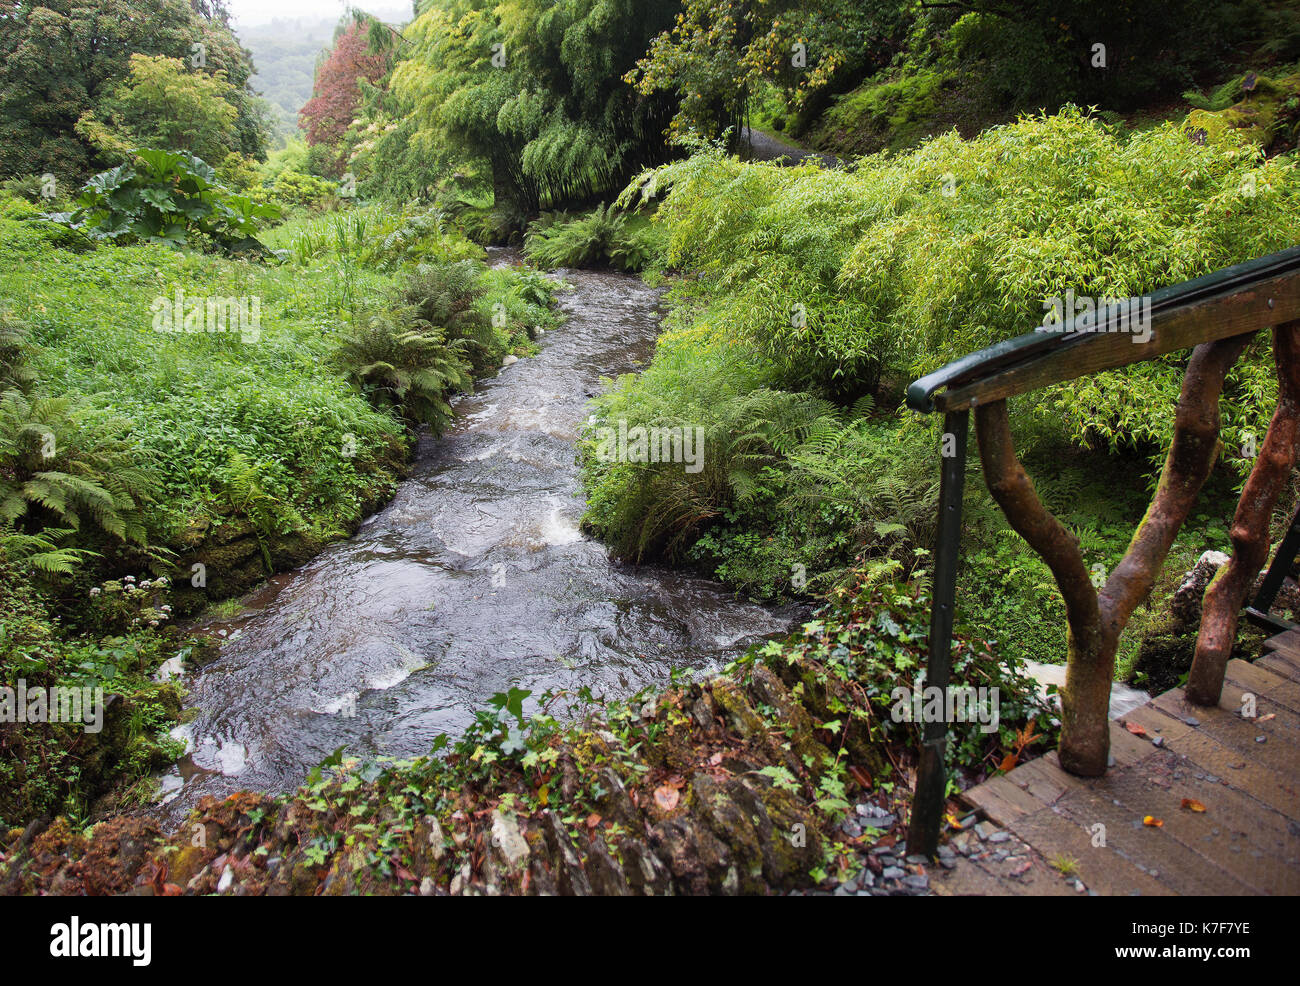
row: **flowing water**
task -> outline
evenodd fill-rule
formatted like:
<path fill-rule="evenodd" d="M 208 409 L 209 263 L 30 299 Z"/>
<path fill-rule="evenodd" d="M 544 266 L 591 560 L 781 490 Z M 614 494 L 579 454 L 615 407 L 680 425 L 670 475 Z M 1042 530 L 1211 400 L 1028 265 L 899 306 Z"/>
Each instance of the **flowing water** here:
<path fill-rule="evenodd" d="M 333 545 L 299 571 L 275 578 L 247 601 L 254 614 L 235 622 L 218 658 L 187 683 L 197 716 L 182 730 L 193 750 L 164 782 L 166 815 L 177 821 L 201 794 L 223 795 L 238 789 L 280 792 L 296 788 L 308 770 L 341 745 L 351 754 L 405 757 L 425 753 L 439 733 L 457 734 L 491 695 L 513 686 L 534 692 L 587 685 L 597 694 L 626 695 L 647 684 L 667 682 L 671 668 L 714 666 L 760 637 L 786 629 L 790 617 L 741 602 L 708 581 L 666 569 L 619 564 L 577 527 L 583 509 L 574 444 L 600 377 L 635 370 L 649 358 L 657 330 L 657 293 L 635 278 L 608 272 L 564 272 L 574 289 L 559 296 L 568 321 L 542 338 L 540 355 L 513 364 L 457 402 L 457 420 L 442 438 L 421 440 L 413 472 L 388 507 L 368 520 L 353 539 Z"/>

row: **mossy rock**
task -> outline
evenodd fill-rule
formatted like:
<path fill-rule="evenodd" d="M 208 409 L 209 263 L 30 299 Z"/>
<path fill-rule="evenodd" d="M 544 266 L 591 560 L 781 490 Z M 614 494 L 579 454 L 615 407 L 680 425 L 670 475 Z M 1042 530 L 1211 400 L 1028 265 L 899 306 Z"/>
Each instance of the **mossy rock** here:
<path fill-rule="evenodd" d="M 1240 101 L 1220 111 L 1196 109 L 1189 114 L 1184 125 L 1188 132 L 1194 134 L 1202 132 L 1207 140 L 1218 141 L 1230 132 L 1241 139 L 1267 149 L 1278 135 L 1279 126 L 1288 111 L 1287 102 L 1300 97 L 1300 72 L 1279 80 L 1271 80 L 1261 77 L 1257 79 L 1254 89 L 1246 93 Z"/>

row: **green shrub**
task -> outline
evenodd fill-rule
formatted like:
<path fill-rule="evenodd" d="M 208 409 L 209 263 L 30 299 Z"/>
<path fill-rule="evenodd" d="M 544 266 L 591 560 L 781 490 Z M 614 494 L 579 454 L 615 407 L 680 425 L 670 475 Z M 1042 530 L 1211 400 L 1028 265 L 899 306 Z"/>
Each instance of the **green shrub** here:
<path fill-rule="evenodd" d="M 254 203 L 249 197 L 233 194 L 218 183 L 216 172 L 201 159 L 186 153 L 141 149 L 134 152 L 135 164 L 124 164 L 91 177 L 75 200 L 73 212 L 50 214 L 49 218 L 87 234 L 91 239 L 120 243 L 148 242 L 180 247 L 191 245 L 197 235 L 229 252 L 265 250 L 255 237 L 262 221 L 279 218 L 279 210 L 274 206 Z"/>
<path fill-rule="evenodd" d="M 278 173 L 271 183 L 267 192 L 270 199 L 286 207 L 293 206 L 312 208 L 321 208 L 338 199 L 339 186 L 336 182 L 289 168 Z"/>
<path fill-rule="evenodd" d="M 81 530 L 83 523 L 120 542 L 148 545 L 145 511 L 158 492 L 156 476 L 139 466 L 137 445 L 129 438 L 130 423 L 120 418 L 111 418 L 70 397 L 28 397 L 13 389 L 0 396 L 0 525 L 13 525 L 31 535 L 58 528 L 63 533 Z"/>
<path fill-rule="evenodd" d="M 954 133 L 932 140 L 908 155 L 866 157 L 851 171 L 749 164 L 706 151 L 646 176 L 625 193 L 624 202 L 666 194 L 655 218 L 668 229 L 667 263 L 700 271 L 714 294 L 710 314 L 732 338 L 748 340 L 776 364 L 782 386 L 852 398 L 889 380 L 895 387 L 960 355 L 1040 326 L 1048 299 L 1066 296 L 1135 296 L 1300 242 L 1300 171 L 1290 162 L 1230 143 L 1196 144 L 1171 124 L 1123 138 L 1073 109 L 1056 116 L 1028 118 L 966 141 Z M 1080 439 L 1094 435 L 1116 447 L 1138 444 L 1158 450 L 1168 442 L 1181 375 L 1180 356 L 1046 390 L 1024 402 Z M 1267 350 L 1255 349 L 1234 372 L 1228 387 L 1226 442 L 1238 445 L 1242 430 L 1262 433 L 1276 393 Z"/>
<path fill-rule="evenodd" d="M 0 307 L 0 393 L 14 390 L 27 391 L 36 380 L 34 371 L 29 367 L 27 358 L 29 346 L 27 326 L 13 317 L 7 308 Z"/>

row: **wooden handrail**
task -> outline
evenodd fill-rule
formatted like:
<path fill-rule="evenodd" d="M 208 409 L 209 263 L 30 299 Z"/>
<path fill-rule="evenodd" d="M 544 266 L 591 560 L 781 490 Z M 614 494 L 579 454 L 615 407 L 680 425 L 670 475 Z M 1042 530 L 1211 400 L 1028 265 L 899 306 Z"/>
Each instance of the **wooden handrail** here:
<path fill-rule="evenodd" d="M 910 384 L 906 394 L 909 407 L 920 412 L 958 411 L 1087 375 L 1143 361 L 1200 344 L 1300 318 L 1300 246 L 1153 292 L 1150 296 L 1151 338 L 1141 344 L 1127 334 L 1104 331 L 1111 308 L 1066 320 L 1059 329 L 1044 331 L 1043 327 L 960 358 Z"/>
<path fill-rule="evenodd" d="M 942 468 L 927 676 L 928 683 L 947 685 L 951 669 L 951 643 L 968 425 L 971 408 L 985 408 L 980 414 L 1009 441 L 1003 402 L 1008 398 L 1070 380 L 1208 344 L 1230 355 L 1209 364 L 1220 364 L 1216 387 L 1248 335 L 1270 326 L 1283 333 L 1300 332 L 1300 246 L 1158 290 L 1148 297 L 1150 317 L 1140 342 L 1131 332 L 1106 331 L 1118 310 L 1112 306 L 1063 320 L 1061 327 L 1044 327 L 965 356 L 913 382 L 907 390 L 907 405 L 920 412 L 944 412 L 946 433 L 956 438 Z M 946 789 L 945 747 L 947 723 L 925 723 L 907 851 L 932 855 L 937 848 Z M 1190 462 L 1176 462 L 1172 454 L 1166 472 L 1177 464 L 1184 483 L 1195 482 L 1192 495 L 1203 479 Z M 1164 544 L 1144 544 L 1142 554 L 1162 564 Z M 1179 406 L 1196 389 L 1190 369 Z M 1134 573 L 1131 567 L 1119 589 L 1132 588 Z M 1294 336 L 1283 335 L 1288 352 L 1295 353 Z M 1001 465 L 1020 468 L 1013 455 Z M 1212 459 L 1201 456 L 1206 474 Z M 1212 428 L 1217 439 L 1217 412 Z M 1174 532 L 1185 515 L 1178 515 Z"/>

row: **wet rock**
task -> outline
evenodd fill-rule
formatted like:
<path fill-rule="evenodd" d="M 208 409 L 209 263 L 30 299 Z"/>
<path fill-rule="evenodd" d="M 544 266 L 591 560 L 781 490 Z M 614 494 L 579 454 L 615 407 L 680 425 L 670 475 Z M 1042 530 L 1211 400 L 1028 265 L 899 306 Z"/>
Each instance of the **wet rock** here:
<path fill-rule="evenodd" d="M 543 837 L 552 861 L 552 874 L 559 893 L 566 896 L 591 896 L 592 888 L 577 852 L 568 834 L 554 812 L 548 810 L 542 813 L 541 820 Z"/>
<path fill-rule="evenodd" d="M 773 888 L 785 889 L 794 886 L 815 866 L 821 857 L 823 840 L 817 822 L 792 794 L 762 779 L 747 775 L 730 786 L 733 796 L 749 813 L 758 835 L 763 859 L 763 874 Z"/>
<path fill-rule="evenodd" d="M 631 896 L 631 891 L 622 867 L 611 857 L 603 840 L 597 836 L 593 836 L 589 844 L 585 869 L 588 874 L 593 892 L 596 896 Z"/>
<path fill-rule="evenodd" d="M 712 702 L 707 694 L 702 694 L 692 705 L 691 715 L 694 722 L 703 731 L 709 730 L 714 724 L 715 709 Z"/>
<path fill-rule="evenodd" d="M 625 836 L 619 847 L 624 863 L 624 873 L 633 894 L 653 896 L 672 895 L 672 879 L 667 869 L 641 840 Z"/>
<path fill-rule="evenodd" d="M 782 682 L 766 665 L 756 664 L 752 673 L 751 687 L 759 701 L 776 709 L 782 722 L 789 734 L 794 754 L 804 763 L 812 763 L 817 770 L 830 756 L 829 750 L 814 737 L 812 719 L 802 705 L 797 702 Z"/>
<path fill-rule="evenodd" d="M 611 767 L 606 766 L 598 774 L 607 793 L 600 805 L 607 815 L 626 828 L 635 831 L 640 829 L 642 824 L 641 814 L 629 795 L 622 780 Z"/>
<path fill-rule="evenodd" d="M 558 896 L 560 892 L 551 873 L 541 858 L 534 856 L 530 869 L 530 879 L 529 886 L 532 893 L 537 896 Z"/>
<path fill-rule="evenodd" d="M 730 868 L 727 848 L 706 827 L 687 815 L 667 819 L 649 830 L 650 845 L 672 875 L 675 885 L 684 893 L 698 895 L 722 892 L 727 881 L 727 872 Z"/>
<path fill-rule="evenodd" d="M 1255 75 L 1251 89 L 1246 91 L 1244 84 L 1238 89 L 1239 101 L 1222 110 L 1192 109 L 1184 125 L 1188 133 L 1195 135 L 1203 142 L 1208 138 L 1218 138 L 1227 131 L 1232 131 L 1246 141 L 1267 149 L 1280 133 L 1285 134 L 1288 129 L 1283 109 L 1300 95 L 1300 72 L 1286 77 L 1271 78 Z M 1289 135 L 1294 139 L 1294 131 Z"/>
<path fill-rule="evenodd" d="M 1218 571 L 1229 559 L 1225 553 L 1207 550 L 1186 574 L 1169 600 L 1167 612 L 1160 614 L 1145 632 L 1138 654 L 1134 661 L 1130 678 L 1140 680 L 1144 689 L 1155 695 L 1174 687 L 1190 667 L 1201 616 L 1202 600 L 1207 587 Z"/>
<path fill-rule="evenodd" d="M 1205 551 L 1186 574 L 1173 595 L 1170 605 L 1170 613 L 1175 622 L 1173 629 L 1175 633 L 1184 633 L 1200 625 L 1202 599 L 1206 589 L 1221 567 L 1229 563 L 1230 557 L 1221 551 Z"/>
<path fill-rule="evenodd" d="M 449 892 L 450 896 L 460 896 L 465 894 L 471 879 L 471 869 L 470 864 L 466 861 L 453 877 L 450 885 Z"/>
<path fill-rule="evenodd" d="M 168 867 L 167 880 L 180 886 L 186 886 L 210 861 L 215 854 L 203 847 L 191 846 L 184 846 L 168 857 Z"/>
<path fill-rule="evenodd" d="M 735 682 L 729 679 L 720 678 L 714 680 L 711 685 L 713 699 L 723 711 L 728 723 L 733 730 L 746 739 L 766 736 L 766 727 L 762 720 L 752 708 Z"/>
<path fill-rule="evenodd" d="M 530 851 L 528 845 L 521 832 L 516 817 L 494 809 L 491 816 L 491 842 L 495 857 L 507 871 L 514 872 L 522 869 L 526 866 Z"/>
<path fill-rule="evenodd" d="M 576 800 L 580 786 L 578 772 L 570 752 L 566 750 L 560 757 L 561 775 L 561 791 L 565 803 L 572 803 Z"/>
<path fill-rule="evenodd" d="M 424 821 L 426 828 L 426 841 L 429 847 L 429 854 L 435 862 L 440 862 L 446 853 L 446 838 L 440 823 L 435 816 L 430 815 L 425 817 Z"/>
<path fill-rule="evenodd" d="M 81 869 L 87 893 L 94 895 L 125 892 L 134 883 L 134 879 L 161 840 L 161 831 L 154 822 L 142 819 L 114 818 L 100 824 L 95 829 L 81 863 Z"/>
<path fill-rule="evenodd" d="M 756 827 L 760 813 L 766 822 L 766 812 L 754 804 L 754 800 L 738 781 L 717 782 L 707 774 L 697 773 L 691 782 L 691 800 L 700 817 L 728 850 L 728 854 L 736 868 L 742 892 L 760 892 L 765 889 L 762 882 L 763 868 L 763 849 L 760 835 Z M 767 821 L 767 839 L 771 839 L 771 823 Z"/>

